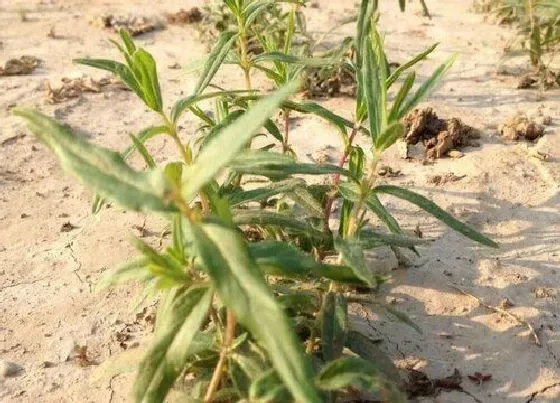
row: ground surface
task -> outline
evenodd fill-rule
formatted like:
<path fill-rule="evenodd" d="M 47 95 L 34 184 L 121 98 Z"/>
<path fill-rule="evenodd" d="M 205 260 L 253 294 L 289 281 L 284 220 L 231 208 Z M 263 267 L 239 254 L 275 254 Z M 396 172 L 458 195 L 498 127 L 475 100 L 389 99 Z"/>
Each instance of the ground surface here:
<path fill-rule="evenodd" d="M 509 29 L 482 23 L 482 16 L 468 12 L 469 1 L 432 1 L 433 20 L 422 18 L 414 1 L 405 18 L 390 1 L 385 1 L 381 25 L 386 32 L 390 60 L 402 61 L 436 40 L 442 45 L 418 75 L 424 79 L 435 65 L 456 51 L 462 56 L 430 102 L 441 117 L 457 117 L 482 130 L 481 147 L 465 149 L 462 159 L 442 159 L 432 166 L 401 160 L 393 150 L 383 161 L 403 175 L 387 180 L 414 188 L 502 244 L 498 251 L 480 248 L 407 205 L 386 199 L 407 230 L 419 227 L 425 236 L 439 238 L 408 268 L 395 269 L 393 280 L 380 296 L 408 314 L 423 329 L 423 334 L 359 306 L 353 306 L 353 323 L 383 340 L 381 345 L 401 368 L 423 369 L 431 377 L 446 377 L 456 368 L 464 375 L 463 386 L 472 396 L 462 392 L 442 393 L 425 401 L 450 402 L 495 402 L 560 401 L 560 286 L 560 133 L 560 92 L 516 91 L 516 77 L 495 73 L 520 67 L 519 60 L 503 61 L 502 52 L 515 35 Z M 0 380 L 0 401 L 52 402 L 69 401 L 107 402 L 128 401 L 132 375 L 126 374 L 90 383 L 97 364 L 127 347 L 131 352 L 148 337 L 152 307 L 130 311 L 136 290 L 132 287 L 94 294 L 93 287 L 104 270 L 134 255 L 126 237 L 131 232 L 156 245 L 163 223 L 111 207 L 95 218 L 89 215 L 91 195 L 73 180 L 61 174 L 53 158 L 9 112 L 14 105 L 33 106 L 74 127 L 95 142 L 122 150 L 128 142 L 126 132 L 135 132 L 155 122 L 130 92 L 108 89 L 54 105 L 45 102 L 44 82 L 86 73 L 98 79 L 104 75 L 72 64 L 72 57 L 119 57 L 108 40 L 116 35 L 87 24 L 91 16 L 107 12 L 159 15 L 193 5 L 195 1 L 55 1 L 1 1 L 0 6 L 0 62 L 28 53 L 44 61 L 31 76 L 0 78 L 0 359 L 20 364 L 24 370 L 16 377 Z M 139 37 L 139 42 L 157 57 L 165 97 L 170 103 L 192 88 L 193 78 L 167 66 L 197 60 L 206 50 L 189 27 L 172 27 Z M 536 111 L 540 106 L 554 121 L 536 147 L 551 155 L 546 162 L 528 156 L 527 144 L 503 143 L 497 134 L 497 125 L 515 111 Z M 339 141 L 333 130 L 314 117 L 295 120 L 292 140 L 302 159 Z M 316 34 L 356 9 L 352 1 L 318 1 L 319 7 L 308 10 L 309 29 Z M 460 294 L 450 283 L 457 285 L 494 307 L 507 298 L 515 305 L 508 310 L 534 326 L 543 347 L 536 346 L 525 325 L 487 309 L 470 296 Z M 351 116 L 352 99 L 338 98 L 324 102 L 342 114 Z M 461 180 L 443 185 L 429 184 L 429 176 L 448 173 L 464 176 Z M 233 89 L 243 78 L 235 69 L 219 75 L 218 81 Z M 93 365 L 82 366 L 72 358 L 74 345 L 87 346 L 87 358 Z M 476 371 L 493 375 L 491 380 L 478 385 L 465 378 Z M 183 136 L 193 135 L 195 126 L 188 120 L 183 123 Z M 162 161 L 167 143 L 154 142 Z M 21 23 L 19 9 L 26 8 L 28 22 Z M 52 26 L 57 38 L 46 37 Z"/>

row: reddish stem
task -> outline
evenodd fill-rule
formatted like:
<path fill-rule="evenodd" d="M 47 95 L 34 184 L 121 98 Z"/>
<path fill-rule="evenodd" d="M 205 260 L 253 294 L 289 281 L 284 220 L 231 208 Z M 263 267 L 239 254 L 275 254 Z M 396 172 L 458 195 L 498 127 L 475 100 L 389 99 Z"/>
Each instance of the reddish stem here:
<path fill-rule="evenodd" d="M 335 197 L 336 193 L 332 193 L 327 199 L 325 204 L 324 215 L 324 232 L 330 233 L 331 231 L 329 226 L 329 222 L 332 211 L 332 207 Z M 348 146 L 347 146 L 343 155 L 338 164 L 338 167 L 343 168 L 348 158 L 351 151 L 352 143 L 356 135 L 358 130 L 357 126 L 354 126 L 349 137 Z M 341 173 L 334 173 L 333 176 L 333 186 L 337 186 L 340 182 Z"/>

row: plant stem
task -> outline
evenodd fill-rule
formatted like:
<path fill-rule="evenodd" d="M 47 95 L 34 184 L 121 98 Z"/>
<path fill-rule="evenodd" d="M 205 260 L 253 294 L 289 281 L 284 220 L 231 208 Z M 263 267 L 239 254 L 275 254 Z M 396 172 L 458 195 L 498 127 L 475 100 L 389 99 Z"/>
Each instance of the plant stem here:
<path fill-rule="evenodd" d="M 373 156 L 369 169 L 368 175 L 365 180 L 362 181 L 361 188 L 361 192 L 360 197 L 353 210 L 353 213 L 350 217 L 348 228 L 347 237 L 353 236 L 358 226 L 359 217 L 365 201 L 372 187 L 375 180 L 377 165 L 379 161 L 380 157 L 380 153 L 375 150 Z"/>
<path fill-rule="evenodd" d="M 250 66 L 248 54 L 248 45 L 247 36 L 244 25 L 243 21 L 239 18 L 238 19 L 239 42 L 240 52 L 240 65 L 244 72 L 244 74 L 246 89 L 249 90 L 253 87 L 251 85 L 250 72 Z"/>
<path fill-rule="evenodd" d="M 220 340 L 223 344 L 224 338 L 224 336 L 217 313 L 217 312 L 213 304 L 213 302 L 210 306 L 209 310 L 209 314 L 212 321 L 218 330 L 220 336 Z"/>
<path fill-rule="evenodd" d="M 283 110 L 284 122 L 284 134 L 282 146 L 283 146 L 283 152 L 284 154 L 289 151 L 289 119 L 290 111 L 286 109 Z"/>
<path fill-rule="evenodd" d="M 175 124 L 162 112 L 161 115 L 163 119 L 165 124 L 169 130 L 169 134 L 174 141 L 177 148 L 178 148 L 181 155 L 185 163 L 188 165 L 192 164 L 192 159 L 189 152 L 188 154 L 185 147 L 179 138 Z"/>
<path fill-rule="evenodd" d="M 332 207 L 336 194 L 332 192 L 328 197 L 325 204 L 324 215 L 323 219 L 324 223 L 324 232 L 329 233 L 331 232 L 329 225 L 329 222 L 332 211 Z M 339 168 L 343 168 L 346 162 L 351 151 L 352 143 L 358 131 L 358 126 L 355 124 L 352 129 L 351 133 L 349 137 L 347 146 L 344 153 L 338 164 Z M 340 182 L 340 173 L 333 174 L 333 186 L 337 186 Z"/>
<path fill-rule="evenodd" d="M 205 403 L 210 403 L 213 401 L 214 395 L 219 388 L 227 357 L 229 347 L 235 336 L 236 322 L 235 316 L 231 310 L 228 310 L 227 319 L 227 324 L 226 333 L 220 354 L 219 360 L 213 374 L 206 394 L 204 400 Z"/>
<path fill-rule="evenodd" d="M 183 144 L 179 137 L 177 131 L 176 126 L 164 113 L 160 113 L 163 119 L 165 124 L 169 130 L 169 134 L 172 138 L 182 157 L 186 165 L 191 165 L 193 161 L 192 160 L 192 153 L 189 151 L 187 154 L 186 148 Z M 201 191 L 200 198 L 203 212 L 207 215 L 210 211 L 209 203 L 205 195 Z"/>

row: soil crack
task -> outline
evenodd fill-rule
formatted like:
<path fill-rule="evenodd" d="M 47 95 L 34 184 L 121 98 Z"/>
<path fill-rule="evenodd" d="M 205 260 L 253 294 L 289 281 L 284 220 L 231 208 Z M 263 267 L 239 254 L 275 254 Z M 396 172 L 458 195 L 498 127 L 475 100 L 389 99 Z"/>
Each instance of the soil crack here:
<path fill-rule="evenodd" d="M 73 271 L 72 269 L 72 271 L 81 283 L 86 283 L 88 284 L 88 288 L 90 293 L 92 292 L 92 284 L 86 277 L 86 280 L 82 279 L 82 277 L 79 273 L 79 272 L 82 268 L 82 264 L 77 258 L 73 249 L 73 242 L 71 242 L 66 245 L 70 252 L 70 255 L 77 266 Z"/>
<path fill-rule="evenodd" d="M 532 393 L 526 401 L 525 403 L 529 403 L 534 401 L 534 400 L 538 395 L 547 391 L 550 389 L 557 388 L 555 387 L 560 387 L 560 381 L 559 381 L 544 387 Z"/>

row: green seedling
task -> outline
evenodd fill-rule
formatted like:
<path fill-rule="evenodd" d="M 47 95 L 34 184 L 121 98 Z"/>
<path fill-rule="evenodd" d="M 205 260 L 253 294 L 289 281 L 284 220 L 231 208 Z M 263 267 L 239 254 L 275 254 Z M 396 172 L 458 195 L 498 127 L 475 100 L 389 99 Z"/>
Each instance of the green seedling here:
<path fill-rule="evenodd" d="M 131 137 L 131 146 L 121 154 L 87 141 L 56 121 L 30 109 L 17 109 L 14 113 L 26 121 L 31 131 L 54 153 L 63 169 L 98 194 L 93 209 L 96 213 L 106 198 L 130 210 L 156 214 L 169 221 L 169 237 L 161 251 L 134 237 L 132 241 L 140 256 L 105 275 L 97 284 L 100 289 L 134 280 L 142 285 L 141 300 L 159 298 L 154 336 L 139 363 L 133 396 L 136 402 L 162 402 L 175 384 L 186 402 L 325 402 L 348 401 L 358 389 L 390 402 L 406 401 L 402 391 L 367 355 L 373 341 L 351 328 L 348 318 L 348 296 L 358 287 L 373 290 L 385 280 L 385 274 L 368 267 L 363 252 L 379 247 L 413 249 L 431 241 L 406 235 L 378 196 L 391 195 L 416 205 L 460 233 L 484 246 L 497 247 L 496 243 L 456 219 L 423 196 L 407 189 L 378 182 L 376 167 L 382 154 L 403 135 L 402 117 L 430 94 L 454 61 L 454 57 L 437 68 L 429 79 L 414 88 L 416 77 L 412 68 L 434 51 L 435 45 L 390 72 L 383 41 L 376 27 L 377 1 L 362 0 L 353 45 L 355 52 L 343 61 L 358 81 L 354 120 L 350 121 L 314 102 L 292 100 L 303 74 L 302 66 L 329 66 L 330 58 L 314 59 L 297 52 L 292 41 L 295 22 L 289 24 L 282 47 L 264 34 L 257 38 L 264 51 L 257 55 L 247 51 L 248 31 L 272 1 L 225 0 L 225 4 L 237 18 L 236 30 L 223 32 L 205 64 L 192 94 L 176 101 L 166 113 L 154 58 L 121 30 L 118 46 L 124 61 L 78 59 L 78 63 L 110 71 L 120 78 L 161 121 Z M 288 133 L 282 133 L 275 124 L 277 111 L 317 115 L 331 123 L 341 137 L 343 158 L 337 165 L 301 163 L 288 143 Z M 247 78 L 245 90 L 217 89 L 212 83 L 215 74 L 225 62 L 237 63 Z M 176 154 L 165 164 L 158 164 L 150 151 L 150 139 L 168 135 L 176 146 Z M 187 142 L 178 134 L 177 125 L 187 112 L 199 118 L 203 129 L 197 142 Z M 265 70 L 277 89 L 266 96 L 251 87 L 251 69 Z M 331 228 L 332 205 L 338 198 L 342 204 L 339 228 Z M 146 169 L 135 170 L 126 162 L 134 152 L 142 156 Z M 264 148 L 252 148 L 252 140 L 262 134 L 273 142 Z M 419 331 L 406 315 L 388 307 L 388 313 Z M 327 176 L 333 183 L 325 185 L 308 184 L 309 176 Z M 216 112 L 211 116 L 203 112 L 201 101 L 214 100 Z M 290 17 L 293 22 L 302 4 L 293 0 Z M 370 139 L 367 148 L 356 145 L 358 134 Z M 257 185 L 247 179 L 261 178 Z M 390 101 L 389 90 L 396 90 Z"/>

